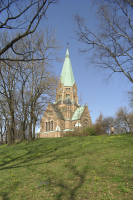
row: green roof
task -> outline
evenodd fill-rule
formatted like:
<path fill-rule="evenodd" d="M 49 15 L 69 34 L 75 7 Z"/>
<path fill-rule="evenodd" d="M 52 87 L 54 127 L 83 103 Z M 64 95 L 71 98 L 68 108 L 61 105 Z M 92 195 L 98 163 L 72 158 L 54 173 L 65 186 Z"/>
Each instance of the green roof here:
<path fill-rule="evenodd" d="M 64 129 L 63 132 L 66 131 L 74 131 L 74 129 Z"/>
<path fill-rule="evenodd" d="M 75 127 L 82 127 L 80 123 L 81 122 L 76 121 L 78 122 L 75 124 Z"/>
<path fill-rule="evenodd" d="M 82 114 L 84 110 L 84 105 L 83 107 L 77 108 L 74 114 L 73 115 L 71 120 L 76 120 L 80 119 Z"/>
<path fill-rule="evenodd" d="M 68 47 L 67 49 L 65 59 L 63 66 L 62 72 L 61 73 L 61 77 L 60 78 L 63 85 L 64 86 L 73 86 L 74 82 L 75 82 L 72 69 L 70 58 L 69 53 Z"/>

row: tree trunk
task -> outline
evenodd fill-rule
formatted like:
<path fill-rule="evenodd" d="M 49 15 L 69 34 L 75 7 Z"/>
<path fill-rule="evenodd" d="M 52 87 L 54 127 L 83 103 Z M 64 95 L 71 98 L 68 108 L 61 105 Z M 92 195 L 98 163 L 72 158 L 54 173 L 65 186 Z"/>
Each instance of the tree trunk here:
<path fill-rule="evenodd" d="M 14 139 L 15 135 L 15 125 L 14 116 L 14 112 L 12 112 L 11 115 L 11 145 L 15 144 L 15 137 Z"/>
<path fill-rule="evenodd" d="M 11 144 L 11 133 L 10 128 L 9 121 L 7 121 L 7 127 L 8 139 L 8 146 L 12 145 Z"/>
<path fill-rule="evenodd" d="M 29 135 L 28 142 L 31 142 L 32 140 L 32 119 L 30 119 L 29 130 Z"/>
<path fill-rule="evenodd" d="M 1 132 L 1 143 L 3 146 L 3 134 Z"/>
<path fill-rule="evenodd" d="M 6 133 L 5 140 L 6 145 L 7 143 L 7 133 L 8 135 L 7 128 L 5 132 Z"/>
<path fill-rule="evenodd" d="M 22 141 L 26 140 L 25 139 L 25 122 L 23 122 L 22 125 Z"/>
<path fill-rule="evenodd" d="M 37 122 L 36 116 L 34 116 L 33 121 L 33 141 L 35 138 L 35 132 L 36 120 Z"/>
<path fill-rule="evenodd" d="M 32 140 L 32 123 L 33 121 L 32 112 L 30 113 L 30 117 L 29 130 L 29 135 L 28 142 L 31 142 Z M 31 108 L 31 110 L 32 110 L 32 109 Z"/>
<path fill-rule="evenodd" d="M 1 133 L 0 131 L 1 139 L 1 145 L 3 145 L 3 139 L 2 128 L 2 124 L 1 127 Z"/>
<path fill-rule="evenodd" d="M 5 142 L 7 145 L 7 120 L 5 120 Z"/>

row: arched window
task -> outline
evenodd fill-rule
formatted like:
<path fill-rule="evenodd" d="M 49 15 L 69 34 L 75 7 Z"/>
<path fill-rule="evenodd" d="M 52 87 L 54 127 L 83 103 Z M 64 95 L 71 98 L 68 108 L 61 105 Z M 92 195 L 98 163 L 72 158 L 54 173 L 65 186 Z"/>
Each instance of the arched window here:
<path fill-rule="evenodd" d="M 47 128 L 47 121 L 46 124 L 46 133 L 48 131 Z"/>
<path fill-rule="evenodd" d="M 67 99 L 67 95 L 66 93 L 66 97 Z"/>
<path fill-rule="evenodd" d="M 49 122 L 49 132 L 50 130 L 50 120 Z"/>
<path fill-rule="evenodd" d="M 51 131 L 53 131 L 53 121 L 51 121 Z"/>
<path fill-rule="evenodd" d="M 84 121 L 84 127 L 87 127 L 88 121 L 86 118 Z"/>

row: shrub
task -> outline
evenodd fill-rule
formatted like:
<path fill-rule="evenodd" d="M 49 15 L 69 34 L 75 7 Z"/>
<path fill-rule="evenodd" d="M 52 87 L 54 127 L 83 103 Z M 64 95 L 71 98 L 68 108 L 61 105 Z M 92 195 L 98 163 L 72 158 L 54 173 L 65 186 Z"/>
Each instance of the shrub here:
<path fill-rule="evenodd" d="M 105 134 L 103 130 L 103 128 L 99 123 L 95 123 L 93 126 L 93 127 L 95 131 L 95 135 L 101 135 Z"/>
<path fill-rule="evenodd" d="M 72 137 L 79 136 L 83 136 L 83 134 L 82 134 L 80 130 L 80 132 L 76 131 L 67 131 L 66 133 L 62 133 L 62 137 Z"/>
<path fill-rule="evenodd" d="M 96 133 L 93 127 L 88 127 L 84 129 L 83 134 L 83 135 L 90 136 L 88 135 L 92 136 L 96 135 Z"/>

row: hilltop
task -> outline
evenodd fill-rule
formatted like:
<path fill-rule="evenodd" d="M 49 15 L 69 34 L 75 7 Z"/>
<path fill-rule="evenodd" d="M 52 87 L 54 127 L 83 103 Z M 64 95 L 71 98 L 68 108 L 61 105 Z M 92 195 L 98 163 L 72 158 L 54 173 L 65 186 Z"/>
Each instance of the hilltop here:
<path fill-rule="evenodd" d="M 5 144 L 0 146 L 0 199 L 3 200 L 7 199 L 10 200 L 28 199 L 33 200 L 74 200 L 88 200 L 95 199 L 99 200 L 108 199 L 133 199 L 133 135 L 124 134 L 110 136 L 106 135 L 102 136 L 74 137 L 54 138 L 49 138 L 37 139 L 30 143 L 26 141 L 19 143 L 9 147 Z"/>

